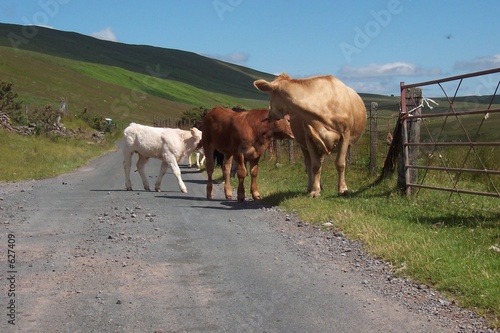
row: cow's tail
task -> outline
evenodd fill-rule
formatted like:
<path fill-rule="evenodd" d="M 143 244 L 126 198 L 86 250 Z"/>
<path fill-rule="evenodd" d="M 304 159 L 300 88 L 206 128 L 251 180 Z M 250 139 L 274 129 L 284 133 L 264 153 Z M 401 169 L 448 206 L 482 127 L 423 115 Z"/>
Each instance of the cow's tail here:
<path fill-rule="evenodd" d="M 203 145 L 202 144 L 202 140 L 200 140 L 195 149 L 195 151 L 197 151 L 201 149 Z"/>

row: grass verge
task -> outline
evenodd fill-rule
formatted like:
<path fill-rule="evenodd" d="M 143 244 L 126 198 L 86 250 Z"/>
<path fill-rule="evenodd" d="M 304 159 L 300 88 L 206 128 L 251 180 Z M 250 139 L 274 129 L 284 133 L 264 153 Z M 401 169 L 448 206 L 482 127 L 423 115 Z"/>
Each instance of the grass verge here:
<path fill-rule="evenodd" d="M 102 144 L 73 139 L 66 139 L 58 137 L 36 136 L 27 137 L 0 129 L 0 167 L 0 181 L 7 181 L 36 180 L 56 176 L 68 172 L 86 164 L 92 159 L 101 155 L 105 152 L 112 150 L 114 145 L 107 140 Z"/>

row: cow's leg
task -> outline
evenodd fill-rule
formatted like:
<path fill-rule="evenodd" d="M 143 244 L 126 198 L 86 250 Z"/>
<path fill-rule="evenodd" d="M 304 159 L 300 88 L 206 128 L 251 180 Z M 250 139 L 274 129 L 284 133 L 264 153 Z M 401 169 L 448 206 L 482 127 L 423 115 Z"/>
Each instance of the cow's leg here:
<path fill-rule="evenodd" d="M 206 157 L 204 153 L 204 151 L 203 153 L 200 149 L 201 160 L 200 161 L 200 169 L 201 167 L 205 162 L 206 158 Z"/>
<path fill-rule="evenodd" d="M 230 175 L 233 158 L 233 156 L 231 155 L 226 155 L 225 153 L 224 157 L 222 169 L 223 170 L 224 186 L 224 190 L 226 199 L 231 200 L 232 198 L 232 190 L 230 182 Z"/>
<path fill-rule="evenodd" d="M 181 172 L 177 162 L 175 158 L 172 154 L 168 154 L 167 153 L 163 154 L 163 159 L 164 163 L 168 164 L 172 169 L 173 173 L 177 179 L 178 181 L 178 185 L 181 191 L 181 192 L 186 193 L 187 191 L 186 187 L 183 181 L 181 176 Z M 158 191 L 161 180 L 161 177 L 157 181 Z"/>
<path fill-rule="evenodd" d="M 202 169 L 201 168 L 201 152 L 199 151 L 195 153 L 196 159 L 196 165 L 198 170 Z"/>
<path fill-rule="evenodd" d="M 214 199 L 213 181 L 212 177 L 214 169 L 214 157 L 213 159 L 214 150 L 204 146 L 204 151 L 209 157 L 206 161 L 206 166 L 205 166 L 207 174 L 207 178 L 206 193 L 207 199 Z"/>
<path fill-rule="evenodd" d="M 304 162 L 306 166 L 306 171 L 308 178 L 307 192 L 311 192 L 313 188 L 313 184 L 315 183 L 315 173 L 313 170 L 312 162 L 311 161 L 311 157 L 306 148 L 305 150 L 307 153 L 307 160 L 304 156 Z M 321 171 L 318 176 L 319 178 L 319 187 L 321 191 L 323 189 L 323 185 L 321 177 Z M 306 156 L 306 153 L 303 155 Z"/>
<path fill-rule="evenodd" d="M 191 168 L 192 166 L 192 161 L 191 163 L 192 159 L 192 155 L 196 153 L 191 153 L 190 155 L 189 153 L 188 160 L 188 168 Z"/>
<path fill-rule="evenodd" d="M 238 186 L 237 193 L 237 198 L 238 202 L 243 202 L 245 199 L 245 197 L 244 180 L 247 174 L 247 170 L 246 170 L 244 157 L 242 154 L 238 154 L 236 155 L 235 155 L 237 167 Z M 230 169 L 230 164 L 229 167 Z"/>
<path fill-rule="evenodd" d="M 149 183 L 147 179 L 144 171 L 144 167 L 148 160 L 148 158 L 140 154 L 138 154 L 139 156 L 137 163 L 137 168 L 142 180 L 143 184 L 145 190 L 150 191 Z"/>
<path fill-rule="evenodd" d="M 133 151 L 131 152 L 127 150 L 124 150 L 123 153 L 124 158 L 123 162 L 125 177 L 125 186 L 127 191 L 131 191 L 132 187 L 130 177 L 131 165 L 132 161 Z"/>
<path fill-rule="evenodd" d="M 255 200 L 260 200 L 261 198 L 258 189 L 257 179 L 258 173 L 258 166 L 259 158 L 256 159 L 251 161 L 250 162 L 251 185 L 251 190 L 252 198 Z"/>
<path fill-rule="evenodd" d="M 345 178 L 346 159 L 349 146 L 349 139 L 344 136 L 339 143 L 338 153 L 335 162 L 336 167 L 338 174 L 338 195 L 348 195 L 348 190 Z"/>
<path fill-rule="evenodd" d="M 313 141 L 309 137 L 306 142 L 309 158 L 310 160 L 308 174 L 310 185 L 311 186 L 309 190 L 310 197 L 314 198 L 320 196 L 321 188 L 321 173 L 322 163 L 325 155 L 317 151 L 317 147 Z"/>
<path fill-rule="evenodd" d="M 311 167 L 311 157 L 306 147 L 301 146 L 300 148 L 301 148 L 303 155 L 304 164 L 306 168 L 307 178 L 308 176 L 307 192 L 311 192 L 313 181 L 313 175 Z"/>
<path fill-rule="evenodd" d="M 155 191 L 157 192 L 161 192 L 161 185 L 162 179 L 164 176 L 168 168 L 168 163 L 167 163 L 163 161 L 162 162 L 159 175 L 155 183 Z"/>
<path fill-rule="evenodd" d="M 311 168 L 312 180 L 312 184 L 310 192 L 310 197 L 314 198 L 320 196 L 321 188 L 321 174 L 322 164 L 324 159 L 324 155 L 323 154 L 319 154 L 316 152 L 314 152 L 311 157 Z"/>
<path fill-rule="evenodd" d="M 195 152 L 191 154 L 194 155 L 195 159 L 195 163 L 193 164 L 195 164 L 198 170 L 200 166 L 199 165 L 199 154 L 198 152 Z M 193 165 L 189 166 L 191 167 Z M 190 162 L 191 163 L 191 159 Z"/>

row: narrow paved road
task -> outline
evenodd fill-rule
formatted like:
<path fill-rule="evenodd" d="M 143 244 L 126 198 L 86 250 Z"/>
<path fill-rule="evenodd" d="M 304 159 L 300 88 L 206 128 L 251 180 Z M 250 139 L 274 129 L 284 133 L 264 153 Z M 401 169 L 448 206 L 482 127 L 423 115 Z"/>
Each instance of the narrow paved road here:
<path fill-rule="evenodd" d="M 0 250 L 1 305 L 0 332 L 291 332 L 447 332 L 451 330 L 423 315 L 412 313 L 389 297 L 382 297 L 363 287 L 359 276 L 328 263 L 319 265 L 310 257 L 298 254 L 287 238 L 270 226 L 270 222 L 284 217 L 274 210 L 264 209 L 254 202 L 239 203 L 222 199 L 222 192 L 219 187 L 214 201 L 205 200 L 205 175 L 183 166 L 182 172 L 189 193 L 181 194 L 170 171 L 164 179 L 161 193 L 143 191 L 138 173 L 134 173 L 132 179 L 135 191 L 125 192 L 121 152 L 117 151 L 101 157 L 76 172 L 44 181 L 0 184 Z M 158 161 L 150 161 L 146 169 L 152 184 L 159 170 Z M 9 268 L 8 244 L 15 255 Z"/>

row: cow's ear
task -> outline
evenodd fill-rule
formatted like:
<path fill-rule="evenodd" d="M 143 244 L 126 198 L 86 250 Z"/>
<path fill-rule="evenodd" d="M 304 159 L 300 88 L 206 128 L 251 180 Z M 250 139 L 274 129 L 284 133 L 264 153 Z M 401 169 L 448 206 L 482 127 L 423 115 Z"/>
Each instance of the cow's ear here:
<path fill-rule="evenodd" d="M 272 83 L 262 79 L 260 79 L 253 82 L 254 86 L 260 91 L 265 92 L 269 92 L 273 90 Z"/>

